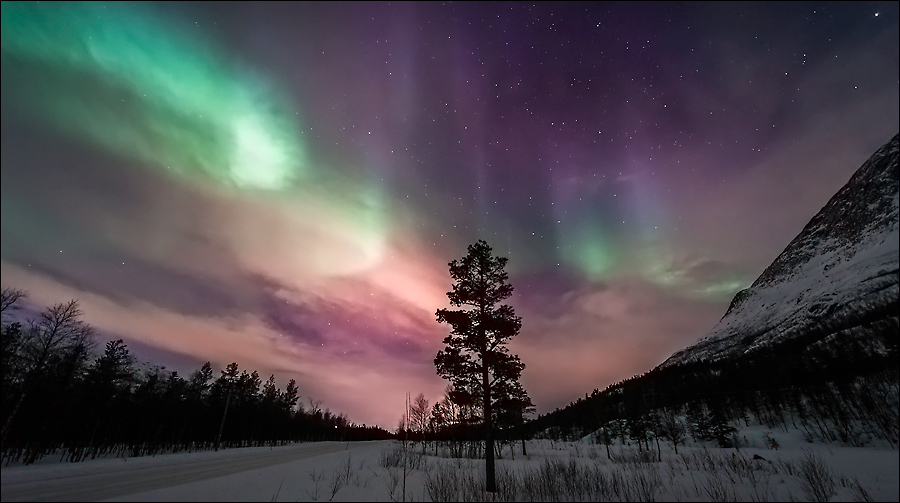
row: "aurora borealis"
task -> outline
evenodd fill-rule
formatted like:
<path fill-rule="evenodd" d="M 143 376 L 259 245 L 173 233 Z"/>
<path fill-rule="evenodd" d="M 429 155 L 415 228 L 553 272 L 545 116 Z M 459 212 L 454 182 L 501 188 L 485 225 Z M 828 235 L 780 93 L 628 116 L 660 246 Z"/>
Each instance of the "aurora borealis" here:
<path fill-rule="evenodd" d="M 27 290 L 34 307 L 79 298 L 87 320 L 108 339 L 123 338 L 142 359 L 188 374 L 210 359 L 217 371 L 232 361 L 283 382 L 296 377 L 302 393 L 354 421 L 394 428 L 407 392 L 439 399 L 445 384 L 435 373 L 433 359 L 445 334 L 433 317 L 451 286 L 446 265 L 479 238 L 508 258 L 514 305 L 524 327 L 510 347 L 527 364 L 521 381 L 543 414 L 593 390 L 648 370 L 706 333 L 724 313 L 733 294 L 753 281 L 874 150 L 900 130 L 897 2 L 720 4 L 588 3 L 295 3 L 61 4 L 2 2 L 2 284 Z"/>
<path fill-rule="evenodd" d="M 296 131 L 290 118 L 282 118 L 289 108 L 271 97 L 274 91 L 258 84 L 252 77 L 237 73 L 213 54 L 197 49 L 198 42 L 186 35 L 170 34 L 165 26 L 157 26 L 144 11 L 111 4 L 84 3 L 53 6 L 11 4 L 3 8 L 4 69 L 28 78 L 30 86 L 10 85 L 8 90 L 13 102 L 23 102 L 43 120 L 85 141 L 130 158 L 181 172 L 195 171 L 238 187 L 278 189 L 287 186 L 301 168 Z"/>

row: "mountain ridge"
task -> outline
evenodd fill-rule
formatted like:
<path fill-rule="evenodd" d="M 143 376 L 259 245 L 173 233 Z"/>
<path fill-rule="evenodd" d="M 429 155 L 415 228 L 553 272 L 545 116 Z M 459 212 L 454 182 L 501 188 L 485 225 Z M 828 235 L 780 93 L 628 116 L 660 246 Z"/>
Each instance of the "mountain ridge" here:
<path fill-rule="evenodd" d="M 878 150 L 864 163 L 748 288 L 737 293 L 725 314 L 709 333 L 694 344 L 672 355 L 657 368 L 663 368 L 690 362 L 719 360 L 744 354 L 812 332 L 821 332 L 820 340 L 839 332 L 868 324 L 883 318 L 897 318 L 900 289 L 898 213 L 900 185 L 898 173 L 898 134 Z M 856 337 L 865 337 L 865 330 L 857 330 Z"/>

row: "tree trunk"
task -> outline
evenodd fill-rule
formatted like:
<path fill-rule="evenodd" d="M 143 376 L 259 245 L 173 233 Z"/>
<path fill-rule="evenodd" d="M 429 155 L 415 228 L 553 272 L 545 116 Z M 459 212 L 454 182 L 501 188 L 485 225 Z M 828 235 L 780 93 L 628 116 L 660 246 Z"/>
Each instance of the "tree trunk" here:
<path fill-rule="evenodd" d="M 20 407 L 26 395 L 26 391 L 24 389 L 15 407 L 5 423 L 2 430 L 2 436 L 0 436 L 0 449 L 5 444 L 6 436 L 9 431 L 14 418 Z"/>
<path fill-rule="evenodd" d="M 483 381 L 483 399 L 484 419 L 486 430 L 485 463 L 486 471 L 486 492 L 496 492 L 495 477 L 494 443 L 493 432 L 492 408 L 488 369 L 484 353 L 482 356 L 483 371 L 482 375 Z"/>
<path fill-rule="evenodd" d="M 230 389 L 227 397 L 222 419 L 220 423 L 220 426 L 216 440 L 215 451 L 218 451 L 224 426 L 228 408 L 230 403 L 231 391 Z"/>

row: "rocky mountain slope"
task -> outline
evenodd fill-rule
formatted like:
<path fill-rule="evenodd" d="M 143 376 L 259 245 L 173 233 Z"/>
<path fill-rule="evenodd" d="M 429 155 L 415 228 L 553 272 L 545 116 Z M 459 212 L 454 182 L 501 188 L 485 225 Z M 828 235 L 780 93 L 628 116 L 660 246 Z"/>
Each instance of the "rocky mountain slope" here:
<path fill-rule="evenodd" d="M 750 287 L 738 293 L 724 316 L 711 332 L 693 345 L 675 354 L 662 364 L 662 368 L 689 362 L 712 361 L 735 357 L 801 337 L 809 338 L 813 344 L 828 344 L 837 337 L 846 336 L 870 340 L 870 351 L 884 352 L 885 332 L 893 332 L 886 339 L 896 346 L 900 290 L 898 216 L 898 134 L 869 158 Z M 876 332 L 879 337 L 868 337 Z"/>

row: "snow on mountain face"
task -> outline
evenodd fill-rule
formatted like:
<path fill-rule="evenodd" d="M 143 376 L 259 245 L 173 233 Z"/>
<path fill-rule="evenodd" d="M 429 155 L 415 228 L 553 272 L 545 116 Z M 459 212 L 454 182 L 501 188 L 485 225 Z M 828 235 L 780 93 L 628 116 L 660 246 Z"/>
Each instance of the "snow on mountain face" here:
<path fill-rule="evenodd" d="M 828 326 L 834 332 L 886 317 L 897 317 L 898 296 L 900 292 L 898 213 L 900 185 L 898 174 L 898 135 L 872 155 L 806 226 L 752 285 L 735 296 L 727 312 L 713 330 L 694 345 L 674 354 L 659 367 L 663 367 L 703 360 L 710 361 L 737 356 L 815 331 L 828 335 Z"/>

